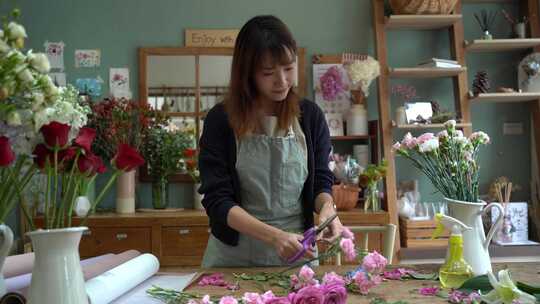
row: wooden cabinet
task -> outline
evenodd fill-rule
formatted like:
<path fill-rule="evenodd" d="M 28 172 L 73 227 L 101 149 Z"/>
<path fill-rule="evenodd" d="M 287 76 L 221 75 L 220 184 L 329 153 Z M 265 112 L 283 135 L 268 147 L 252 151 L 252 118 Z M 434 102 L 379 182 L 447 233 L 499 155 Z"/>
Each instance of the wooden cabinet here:
<path fill-rule="evenodd" d="M 83 259 L 108 253 L 119 253 L 127 250 L 134 249 L 144 253 L 151 253 L 158 257 L 162 266 L 200 266 L 210 232 L 207 215 L 203 211 L 193 210 L 187 210 L 178 212 L 162 213 L 149 213 L 119 214 L 111 213 L 92 215 L 87 222 L 89 230 L 84 233 L 80 245 L 80 254 Z M 371 213 L 365 213 L 358 208 L 351 211 L 338 213 L 342 222 L 347 226 L 362 225 L 381 225 L 390 222 L 387 212 Z M 370 248 L 379 250 L 382 246 L 380 237 L 376 235 L 370 235 Z M 39 227 L 42 223 L 42 219 L 38 218 L 35 222 Z M 77 217 L 74 221 L 74 225 L 78 225 L 80 221 Z"/>

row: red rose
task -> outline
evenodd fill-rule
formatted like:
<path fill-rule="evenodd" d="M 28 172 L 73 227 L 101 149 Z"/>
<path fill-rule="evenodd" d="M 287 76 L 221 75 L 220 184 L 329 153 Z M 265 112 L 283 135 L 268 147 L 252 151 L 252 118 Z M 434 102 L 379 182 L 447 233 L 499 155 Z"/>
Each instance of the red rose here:
<path fill-rule="evenodd" d="M 75 140 L 75 144 L 79 146 L 85 150 L 88 154 L 91 150 L 91 146 L 93 141 L 96 136 L 96 130 L 92 128 L 86 127 L 84 127 L 79 130 L 79 134 Z"/>
<path fill-rule="evenodd" d="M 68 142 L 68 135 L 71 128 L 69 125 L 60 123 L 55 121 L 41 127 L 40 131 L 42 134 L 47 145 L 52 148 L 57 147 L 65 147 Z"/>
<path fill-rule="evenodd" d="M 34 161 L 39 168 L 42 169 L 45 167 L 47 160 L 48 159 L 51 165 L 54 161 L 54 153 L 44 144 L 38 144 L 35 148 L 33 152 L 34 157 L 35 155 Z"/>
<path fill-rule="evenodd" d="M 10 145 L 9 140 L 6 136 L 1 136 L 0 139 L 0 166 L 3 167 L 7 166 L 11 164 L 15 158 L 15 155 Z"/>
<path fill-rule="evenodd" d="M 123 171 L 128 172 L 144 164 L 145 160 L 141 156 L 135 149 L 126 144 L 120 144 L 118 148 L 118 153 L 113 157 L 113 162 L 116 168 Z"/>
<path fill-rule="evenodd" d="M 65 162 L 73 160 L 75 157 L 77 152 L 77 148 L 72 146 L 71 147 L 58 151 L 58 162 Z"/>
<path fill-rule="evenodd" d="M 88 155 L 82 155 L 78 160 L 77 164 L 80 172 L 89 176 L 92 176 L 98 173 L 100 174 L 105 172 L 106 168 L 103 163 L 102 159 L 94 154 L 90 153 L 86 154 Z"/>
<path fill-rule="evenodd" d="M 190 148 L 186 149 L 185 148 L 183 155 L 184 153 L 184 157 L 189 158 L 193 157 L 196 153 L 196 149 Z"/>
<path fill-rule="evenodd" d="M 186 168 L 187 166 L 188 170 L 192 170 L 191 171 L 195 169 L 197 164 L 195 160 L 191 159 L 185 161 L 186 165 Z"/>

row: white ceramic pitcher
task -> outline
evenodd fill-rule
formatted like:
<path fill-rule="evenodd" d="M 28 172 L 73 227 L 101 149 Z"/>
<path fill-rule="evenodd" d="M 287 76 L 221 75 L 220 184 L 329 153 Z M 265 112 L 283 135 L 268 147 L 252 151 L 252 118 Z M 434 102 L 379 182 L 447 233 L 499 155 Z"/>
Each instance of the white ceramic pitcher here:
<path fill-rule="evenodd" d="M 502 223 L 504 211 L 500 203 L 490 203 L 487 207 L 485 202 L 481 201 L 474 203 L 445 198 L 448 203 L 449 216 L 453 217 L 474 229 L 463 232 L 463 251 L 465 260 L 471 265 L 475 276 L 483 275 L 492 270 L 489 252 L 489 245 L 495 233 L 500 227 Z M 486 238 L 482 221 L 482 215 L 492 208 L 499 208 L 499 216 L 496 221 L 492 226 Z"/>
<path fill-rule="evenodd" d="M 0 232 L 2 235 L 2 242 L 0 245 L 0 297 L 4 296 L 6 292 L 6 286 L 4 278 L 2 271 L 5 260 L 9 253 L 13 243 L 13 233 L 9 226 L 4 224 L 0 224 Z"/>

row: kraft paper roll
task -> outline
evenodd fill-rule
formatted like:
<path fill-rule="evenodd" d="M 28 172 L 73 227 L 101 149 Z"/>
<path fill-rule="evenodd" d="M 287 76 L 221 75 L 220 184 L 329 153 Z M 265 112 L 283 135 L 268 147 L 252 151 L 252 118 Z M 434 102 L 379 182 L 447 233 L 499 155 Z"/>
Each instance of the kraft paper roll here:
<path fill-rule="evenodd" d="M 106 304 L 111 302 L 132 289 L 147 279 L 156 274 L 159 268 L 159 261 L 153 254 L 143 254 L 96 277 L 86 282 L 86 289 L 90 304 Z"/>

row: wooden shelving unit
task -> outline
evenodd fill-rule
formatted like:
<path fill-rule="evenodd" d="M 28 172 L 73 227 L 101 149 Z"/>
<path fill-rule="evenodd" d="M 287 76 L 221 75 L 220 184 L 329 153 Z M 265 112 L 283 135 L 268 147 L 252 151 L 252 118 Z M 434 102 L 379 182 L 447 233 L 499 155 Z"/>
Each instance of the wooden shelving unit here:
<path fill-rule="evenodd" d="M 453 77 L 458 76 L 459 74 L 467 71 L 466 67 L 454 68 L 427 68 L 416 67 L 412 68 L 389 68 L 388 71 L 390 78 L 430 78 Z"/>
<path fill-rule="evenodd" d="M 415 129 L 441 129 L 445 127 L 444 124 L 399 124 L 394 127 L 397 129 L 402 129 L 406 130 Z M 455 127 L 460 128 L 472 127 L 472 123 L 457 123 Z"/>
<path fill-rule="evenodd" d="M 427 30 L 440 29 L 447 28 L 451 26 L 455 23 L 461 20 L 462 16 L 458 14 L 453 15 L 392 15 L 388 17 L 385 17 L 385 21 L 384 24 L 387 29 L 400 30 Z"/>
<path fill-rule="evenodd" d="M 520 50 L 527 49 L 535 47 L 540 46 L 540 39 L 536 38 L 528 38 L 524 39 L 504 39 L 482 40 L 481 39 L 470 41 L 465 41 L 465 47 L 468 52 L 496 52 L 503 51 Z"/>
<path fill-rule="evenodd" d="M 540 100 L 540 92 L 527 92 L 525 93 L 482 93 L 477 96 L 470 99 L 471 103 L 488 103 L 486 102 L 492 103 L 515 102 L 523 102 L 536 101 Z"/>

